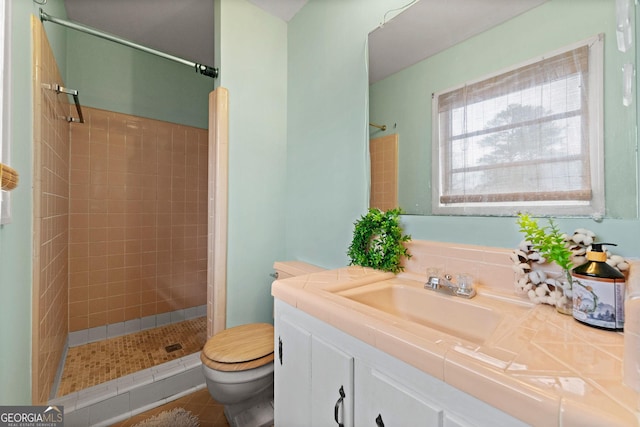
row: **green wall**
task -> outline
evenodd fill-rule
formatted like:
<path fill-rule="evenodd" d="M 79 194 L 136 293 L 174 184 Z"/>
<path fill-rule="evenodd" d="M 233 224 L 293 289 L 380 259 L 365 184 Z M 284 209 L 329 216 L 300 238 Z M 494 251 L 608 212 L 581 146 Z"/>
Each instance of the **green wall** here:
<path fill-rule="evenodd" d="M 406 4 L 406 0 L 366 0 L 332 1 L 310 0 L 288 25 L 288 90 L 286 236 L 288 257 L 310 262 L 325 267 L 339 267 L 347 264 L 346 252 L 352 237 L 353 223 L 365 212 L 368 205 L 368 142 L 368 107 L 367 103 L 368 81 L 366 55 L 368 33 L 381 22 L 386 11 Z"/>
<path fill-rule="evenodd" d="M 91 107 L 202 128 L 208 128 L 208 94 L 214 87 L 214 79 L 197 73 L 190 67 L 125 46 L 71 29 L 65 29 L 67 40 L 67 70 L 65 82 L 69 87 L 78 90 L 81 104 Z M 44 23 L 48 32 L 55 23 Z M 56 52 L 57 61 L 61 62 L 59 57 Z"/>
<path fill-rule="evenodd" d="M 287 151 L 286 113 L 287 109 L 287 26 L 285 22 L 268 14 L 245 0 L 221 0 L 220 7 L 220 54 L 221 68 L 220 85 L 228 89 L 230 101 L 228 242 L 227 283 L 227 326 L 259 321 L 272 322 L 272 299 L 270 295 L 271 274 L 274 261 L 284 259 L 285 175 Z"/>

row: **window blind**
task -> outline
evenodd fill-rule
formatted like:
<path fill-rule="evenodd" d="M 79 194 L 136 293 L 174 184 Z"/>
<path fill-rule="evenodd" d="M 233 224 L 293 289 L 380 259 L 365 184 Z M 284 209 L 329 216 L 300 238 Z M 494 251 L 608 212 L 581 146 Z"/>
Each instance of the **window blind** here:
<path fill-rule="evenodd" d="M 438 202 L 441 206 L 463 205 L 468 213 L 474 214 L 473 205 L 502 205 L 510 207 L 519 203 L 564 203 L 588 204 L 594 198 L 592 144 L 597 143 L 593 130 L 602 131 L 590 110 L 597 92 L 589 87 L 593 83 L 590 67 L 593 62 L 591 44 L 587 43 L 515 68 L 511 70 L 434 96 L 437 153 L 434 157 L 439 171 Z"/>

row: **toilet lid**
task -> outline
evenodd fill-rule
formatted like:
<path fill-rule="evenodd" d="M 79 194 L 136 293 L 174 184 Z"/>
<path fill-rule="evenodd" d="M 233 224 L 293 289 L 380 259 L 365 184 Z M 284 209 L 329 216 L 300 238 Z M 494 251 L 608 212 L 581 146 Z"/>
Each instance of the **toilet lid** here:
<path fill-rule="evenodd" d="M 273 353 L 274 349 L 274 329 L 272 325 L 264 323 L 255 323 L 230 328 L 216 334 L 208 340 L 203 349 L 203 354 L 209 359 L 216 362 L 225 363 L 241 363 L 259 359 Z"/>

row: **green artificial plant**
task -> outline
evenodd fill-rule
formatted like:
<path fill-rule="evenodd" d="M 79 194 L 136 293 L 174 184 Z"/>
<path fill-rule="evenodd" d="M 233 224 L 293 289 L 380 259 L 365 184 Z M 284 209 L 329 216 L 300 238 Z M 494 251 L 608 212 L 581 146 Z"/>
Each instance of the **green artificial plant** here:
<path fill-rule="evenodd" d="M 536 220 L 532 218 L 527 214 L 519 213 L 517 222 L 520 227 L 520 231 L 524 234 L 526 241 L 547 260 L 553 261 L 566 272 L 568 280 L 571 280 L 570 272 L 573 266 L 571 259 L 572 253 L 568 246 L 564 236 L 559 230 L 553 219 L 548 219 L 549 225 L 546 227 L 541 227 Z"/>
<path fill-rule="evenodd" d="M 569 315 L 572 311 L 572 303 L 570 304 L 574 286 L 579 286 L 590 294 L 590 298 L 593 302 L 592 311 L 596 309 L 599 300 L 598 296 L 590 287 L 583 284 L 571 275 L 571 271 L 573 267 L 573 263 L 571 259 L 573 254 L 569 247 L 564 235 L 560 232 L 554 221 L 550 218 L 548 227 L 540 227 L 536 221 L 526 214 L 519 213 L 517 222 L 520 227 L 520 230 L 525 236 L 526 241 L 547 260 L 552 261 L 562 268 L 566 279 L 566 286 L 562 286 L 563 292 L 568 299 L 563 307 L 562 303 L 556 305 L 559 311 Z"/>
<path fill-rule="evenodd" d="M 399 223 L 399 216 L 402 212 L 401 209 L 393 209 L 386 211 L 382 211 L 376 208 L 370 208 L 367 213 L 354 223 L 353 239 L 347 253 L 350 258 L 350 265 L 357 265 L 395 273 L 403 270 L 401 263 L 402 257 L 411 257 L 403 243 L 411 240 L 411 236 L 404 235 Z"/>

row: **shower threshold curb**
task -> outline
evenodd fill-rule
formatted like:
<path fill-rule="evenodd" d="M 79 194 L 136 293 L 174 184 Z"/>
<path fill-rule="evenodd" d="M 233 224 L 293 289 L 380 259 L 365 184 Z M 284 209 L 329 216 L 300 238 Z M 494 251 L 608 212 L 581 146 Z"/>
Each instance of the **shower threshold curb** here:
<path fill-rule="evenodd" d="M 199 352 L 146 369 L 60 397 L 49 400 L 48 405 L 64 406 L 64 414 L 65 424 L 72 426 L 108 426 L 127 419 L 140 413 L 169 402 L 206 387 L 205 379 L 201 366 L 200 353 Z"/>

